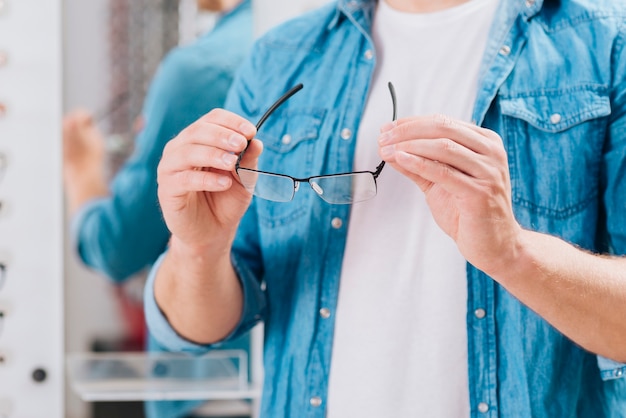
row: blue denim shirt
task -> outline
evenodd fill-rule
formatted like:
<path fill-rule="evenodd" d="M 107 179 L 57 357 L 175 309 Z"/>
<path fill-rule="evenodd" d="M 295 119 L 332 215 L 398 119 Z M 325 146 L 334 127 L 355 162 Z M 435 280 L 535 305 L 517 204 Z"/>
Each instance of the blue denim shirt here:
<path fill-rule="evenodd" d="M 552 234 L 583 248 L 600 252 L 626 254 L 626 2 L 611 0 L 502 0 L 492 27 L 481 70 L 480 85 L 473 115 L 475 122 L 501 133 L 508 154 L 515 215 L 523 227 Z M 262 417 L 324 417 L 332 351 L 334 318 L 319 315 L 321 307 L 335 312 L 350 206 L 328 205 L 304 187 L 291 203 L 275 203 L 255 198 L 240 225 L 231 256 L 243 287 L 245 301 L 242 322 L 232 335 L 240 334 L 262 319 L 265 323 L 265 382 L 262 404 Z M 279 27 L 260 40 L 236 81 L 226 106 L 253 121 L 280 95 L 300 81 L 305 88 L 268 119 L 258 136 L 265 144 L 260 169 L 299 177 L 351 171 L 355 140 L 377 56 L 370 35 L 374 0 L 340 1 Z M 574 344 L 482 272 L 468 264 L 467 273 L 468 296 L 467 309 L 469 388 L 471 417 L 553 418 L 558 417 L 626 417 L 626 383 L 623 365 L 595 356 Z M 197 352 L 206 349 L 179 338 L 155 305 L 151 281 L 145 294 L 148 323 L 158 339 L 170 349 Z M 364 228 L 385 228 L 385 219 Z M 398 242 L 398 256 L 409 256 Z M 322 405 L 309 401 L 320 396 Z M 281 140 L 288 133 L 291 141 Z"/>

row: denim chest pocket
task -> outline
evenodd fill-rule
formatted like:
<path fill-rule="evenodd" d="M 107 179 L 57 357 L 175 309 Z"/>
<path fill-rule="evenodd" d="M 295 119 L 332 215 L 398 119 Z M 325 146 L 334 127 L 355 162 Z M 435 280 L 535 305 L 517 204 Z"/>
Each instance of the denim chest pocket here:
<path fill-rule="evenodd" d="M 599 178 L 603 144 L 607 129 L 607 116 L 612 113 L 608 93 L 597 87 L 581 87 L 554 91 L 527 92 L 517 95 L 501 95 L 498 100 L 502 116 L 503 136 L 507 149 L 511 174 L 513 201 L 516 206 L 532 212 L 536 215 L 560 219 L 565 219 L 581 211 L 599 196 Z"/>
<path fill-rule="evenodd" d="M 320 174 L 311 172 L 317 167 L 315 163 L 316 149 L 321 146 L 319 140 L 325 113 L 324 109 L 298 108 L 286 108 L 277 110 L 265 123 L 257 136 L 263 143 L 264 150 L 259 160 L 259 169 L 263 171 L 291 176 L 297 178 L 302 178 Z M 273 202 L 257 198 L 257 208 L 260 222 L 263 226 L 274 228 L 290 224 L 307 212 L 311 197 L 306 184 L 300 184 L 300 192 L 296 194 L 292 202 Z"/>

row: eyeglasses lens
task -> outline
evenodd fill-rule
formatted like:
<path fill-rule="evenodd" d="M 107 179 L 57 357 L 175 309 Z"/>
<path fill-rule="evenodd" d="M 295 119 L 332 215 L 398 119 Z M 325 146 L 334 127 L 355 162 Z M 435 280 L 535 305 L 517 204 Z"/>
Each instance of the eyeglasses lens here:
<path fill-rule="evenodd" d="M 312 188 L 322 199 L 331 204 L 349 204 L 364 201 L 374 197 L 377 191 L 376 182 L 373 175 L 368 172 L 363 173 L 356 173 L 326 176 L 311 178 L 310 183 Z"/>
<path fill-rule="evenodd" d="M 294 182 L 290 177 L 281 175 L 266 173 L 262 173 L 241 167 L 237 171 L 241 182 L 247 191 L 263 199 L 278 202 L 287 202 L 292 200 L 295 192 L 295 186 Z"/>

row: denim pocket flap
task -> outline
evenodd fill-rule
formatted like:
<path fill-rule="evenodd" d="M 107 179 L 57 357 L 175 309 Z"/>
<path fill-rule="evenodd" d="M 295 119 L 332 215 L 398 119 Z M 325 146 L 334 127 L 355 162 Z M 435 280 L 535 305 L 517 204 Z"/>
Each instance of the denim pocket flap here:
<path fill-rule="evenodd" d="M 500 108 L 504 115 L 521 119 L 538 129 L 552 133 L 560 132 L 590 120 L 610 115 L 611 111 L 610 101 L 607 93 L 599 88 L 577 88 L 565 90 L 532 92 L 515 95 L 500 96 Z"/>
<path fill-rule="evenodd" d="M 278 153 L 286 153 L 290 152 L 300 144 L 306 141 L 310 141 L 318 139 L 324 115 L 324 110 L 301 109 L 287 108 L 288 109 L 278 110 L 271 116 L 258 134 L 259 139 L 263 142 L 265 148 Z"/>

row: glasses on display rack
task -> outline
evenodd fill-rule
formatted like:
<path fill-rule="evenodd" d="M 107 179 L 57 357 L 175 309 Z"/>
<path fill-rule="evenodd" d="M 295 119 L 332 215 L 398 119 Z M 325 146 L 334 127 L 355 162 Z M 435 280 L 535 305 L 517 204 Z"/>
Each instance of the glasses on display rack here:
<path fill-rule="evenodd" d="M 0 291 L 3 288 L 6 280 L 6 266 L 4 263 L 0 262 Z"/>
<path fill-rule="evenodd" d="M 6 155 L 4 153 L 0 152 L 0 182 L 1 184 L 4 177 L 8 163 Z"/>
<path fill-rule="evenodd" d="M 320 198 L 331 204 L 350 204 L 365 201 L 377 195 L 377 179 L 385 165 L 385 161 L 381 162 L 374 171 L 362 171 L 313 176 L 306 178 L 295 178 L 284 174 L 272 173 L 244 167 L 239 164 L 246 150 L 244 150 L 239 157 L 235 168 L 240 181 L 247 190 L 256 196 L 263 199 L 278 202 L 287 202 L 292 200 L 298 190 L 301 183 L 307 183 Z M 283 103 L 297 92 L 303 88 L 303 84 L 298 84 L 276 101 L 262 116 L 256 126 L 257 132 L 268 117 Z M 395 88 L 390 81 L 388 84 L 393 106 L 392 120 L 395 121 L 397 117 Z"/>

